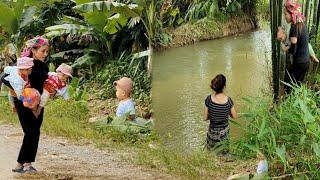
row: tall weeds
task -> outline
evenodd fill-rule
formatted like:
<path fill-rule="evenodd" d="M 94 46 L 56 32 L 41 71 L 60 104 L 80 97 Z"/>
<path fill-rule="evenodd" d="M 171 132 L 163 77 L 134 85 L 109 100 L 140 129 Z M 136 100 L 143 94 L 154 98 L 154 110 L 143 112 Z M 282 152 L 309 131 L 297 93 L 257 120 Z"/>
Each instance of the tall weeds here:
<path fill-rule="evenodd" d="M 304 86 L 300 87 L 294 87 L 293 93 L 279 104 L 273 104 L 272 100 L 268 100 L 259 98 L 251 99 L 246 99 L 248 106 L 247 113 L 245 113 L 245 117 L 247 124 L 244 135 L 232 146 L 232 151 L 241 158 L 253 158 L 257 153 L 265 156 L 271 164 L 269 172 L 271 176 L 281 176 L 286 177 L 290 176 L 294 178 L 320 178 L 320 125 L 320 93 L 311 90 Z"/>

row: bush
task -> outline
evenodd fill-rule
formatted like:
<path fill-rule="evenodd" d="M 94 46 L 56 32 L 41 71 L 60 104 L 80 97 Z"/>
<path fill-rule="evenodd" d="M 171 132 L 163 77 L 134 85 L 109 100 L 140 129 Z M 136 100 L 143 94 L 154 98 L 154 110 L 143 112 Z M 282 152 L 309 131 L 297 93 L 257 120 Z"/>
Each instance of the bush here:
<path fill-rule="evenodd" d="M 115 97 L 115 89 L 113 85 L 113 82 L 125 76 L 131 78 L 133 82 L 133 86 L 132 96 L 135 100 L 135 101 L 143 106 L 147 106 L 151 104 L 150 94 L 151 84 L 151 79 L 147 76 L 147 72 L 144 66 L 144 59 L 135 59 L 131 56 L 126 56 L 122 55 L 119 59 L 110 63 L 103 67 L 99 70 L 97 72 L 93 77 L 93 82 L 98 85 L 98 89 L 102 89 L 97 93 L 103 98 L 108 98 Z"/>

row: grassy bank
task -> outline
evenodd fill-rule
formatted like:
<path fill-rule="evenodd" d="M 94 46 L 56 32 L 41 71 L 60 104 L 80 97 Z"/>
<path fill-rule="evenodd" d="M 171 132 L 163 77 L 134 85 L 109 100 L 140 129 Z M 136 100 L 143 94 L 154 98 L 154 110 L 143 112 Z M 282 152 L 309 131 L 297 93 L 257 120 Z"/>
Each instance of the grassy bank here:
<path fill-rule="evenodd" d="M 251 18 L 244 14 L 239 14 L 241 15 L 231 17 L 230 15 L 226 15 L 213 18 L 205 18 L 198 21 L 194 23 L 187 23 L 174 29 L 167 29 L 167 33 L 170 34 L 172 41 L 166 46 L 161 47 L 163 48 L 178 47 L 190 44 L 201 41 L 214 39 L 241 33 L 252 30 L 255 28 Z"/>
<path fill-rule="evenodd" d="M 72 100 L 68 101 L 58 99 L 49 103 L 45 110 L 45 116 L 42 128 L 42 131 L 49 135 L 66 137 L 76 141 L 85 143 L 89 141 L 93 143 L 100 148 L 111 148 L 124 153 L 123 158 L 129 162 L 149 168 L 164 171 L 175 176 L 186 179 L 223 179 L 231 174 L 245 172 L 255 167 L 256 162 L 253 160 L 240 160 L 221 158 L 216 157 L 214 154 L 203 151 L 195 152 L 188 154 L 177 152 L 171 149 L 167 149 L 161 142 L 157 135 L 153 133 L 147 136 L 140 136 L 133 134 L 122 133 L 108 127 L 102 128 L 88 122 L 89 115 L 89 110 L 86 103 Z M 0 120 L 5 123 L 12 123 L 19 126 L 17 115 L 10 110 L 6 97 L 1 97 L 0 102 L 2 109 L 0 115 Z M 127 155 L 129 151 L 130 156 Z"/>
<path fill-rule="evenodd" d="M 206 151 L 199 151 L 188 153 L 178 152 L 174 150 L 166 148 L 156 134 L 152 133 L 147 136 L 141 136 L 134 134 L 119 132 L 109 127 L 100 127 L 88 122 L 89 109 L 86 103 L 78 101 L 66 101 L 59 99 L 50 102 L 46 109 L 44 123 L 42 129 L 46 134 L 62 136 L 81 142 L 91 142 L 102 149 L 107 148 L 111 148 L 123 153 L 123 158 L 131 163 L 166 172 L 175 176 L 186 179 L 224 179 L 232 174 L 245 173 L 254 173 L 258 159 L 264 156 L 268 161 L 269 165 L 269 177 L 276 177 L 301 178 L 316 178 L 320 177 L 320 173 L 318 169 L 320 162 L 320 129 L 319 125 L 320 117 L 320 93 L 303 87 L 295 89 L 293 93 L 279 104 L 274 104 L 269 100 L 261 98 L 247 99 L 248 105 L 245 115 L 247 123 L 243 136 L 231 145 L 231 152 L 233 156 L 229 157 L 217 157 L 214 153 L 210 153 Z M 0 116 L 1 121 L 19 124 L 16 114 L 10 111 L 6 98 L 2 97 L 0 101 L 2 109 Z"/>

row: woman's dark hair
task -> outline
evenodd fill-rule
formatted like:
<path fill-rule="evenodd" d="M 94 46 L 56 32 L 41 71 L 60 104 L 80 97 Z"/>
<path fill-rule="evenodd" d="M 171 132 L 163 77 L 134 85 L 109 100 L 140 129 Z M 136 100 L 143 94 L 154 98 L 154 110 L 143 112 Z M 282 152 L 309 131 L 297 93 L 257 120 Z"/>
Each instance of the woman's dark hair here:
<path fill-rule="evenodd" d="M 218 94 L 218 93 L 222 93 L 224 88 L 226 85 L 226 78 L 223 74 L 219 74 L 213 79 L 212 79 L 210 87 Z"/>

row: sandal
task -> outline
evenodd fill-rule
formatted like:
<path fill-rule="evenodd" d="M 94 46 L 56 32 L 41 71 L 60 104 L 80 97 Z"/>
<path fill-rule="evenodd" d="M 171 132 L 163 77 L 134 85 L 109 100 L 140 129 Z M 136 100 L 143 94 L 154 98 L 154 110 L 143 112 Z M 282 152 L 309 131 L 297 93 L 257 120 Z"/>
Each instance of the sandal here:
<path fill-rule="evenodd" d="M 24 172 L 29 173 L 35 173 L 38 171 L 32 166 L 27 167 L 24 171 Z"/>
<path fill-rule="evenodd" d="M 19 168 L 12 169 L 12 172 L 20 173 L 24 173 L 25 171 L 24 170 L 24 166 L 22 166 Z"/>

